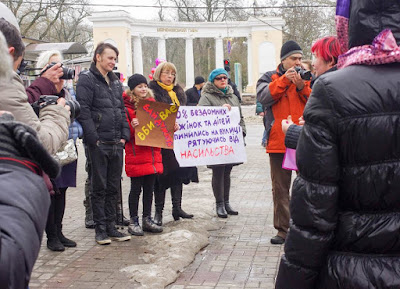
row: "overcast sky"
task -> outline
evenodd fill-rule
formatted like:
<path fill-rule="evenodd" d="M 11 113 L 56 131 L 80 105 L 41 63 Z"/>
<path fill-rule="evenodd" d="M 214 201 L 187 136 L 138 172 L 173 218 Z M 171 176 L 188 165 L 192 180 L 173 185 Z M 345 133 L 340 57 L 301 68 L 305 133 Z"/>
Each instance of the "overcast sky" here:
<path fill-rule="evenodd" d="M 129 12 L 135 19 L 145 19 L 149 20 L 156 19 L 158 20 L 158 14 L 159 9 L 155 8 L 131 8 L 125 7 L 109 6 L 110 1 L 104 0 L 90 0 L 92 3 L 98 5 L 103 4 L 106 6 L 94 6 L 92 10 L 97 11 L 122 10 Z M 126 5 L 142 5 L 149 6 L 153 5 L 158 6 L 157 1 L 155 0 L 119 0 L 111 3 L 113 4 Z M 168 10 L 164 10 L 166 14 Z M 169 9 L 172 13 L 171 9 Z"/>
<path fill-rule="evenodd" d="M 109 6 L 110 2 L 113 5 L 136 5 L 155 6 L 159 6 L 158 1 L 156 0 L 120 0 L 116 1 L 104 0 L 89 0 L 93 4 L 100 5 L 104 4 L 104 6 L 93 6 L 93 10 L 96 11 L 124 10 L 130 13 L 136 19 L 158 20 L 158 8 L 132 8 L 117 6 Z M 164 7 L 163 11 L 166 18 L 171 20 L 176 14 L 176 9 L 165 9 Z M 243 4 L 247 6 L 251 6 L 254 0 L 242 0 Z M 163 5 L 169 6 L 173 6 L 175 5 L 167 0 L 162 0 Z M 170 13 L 172 17 L 168 17 L 168 13 Z M 199 5 L 203 6 L 205 4 L 200 4 L 199 0 Z"/>

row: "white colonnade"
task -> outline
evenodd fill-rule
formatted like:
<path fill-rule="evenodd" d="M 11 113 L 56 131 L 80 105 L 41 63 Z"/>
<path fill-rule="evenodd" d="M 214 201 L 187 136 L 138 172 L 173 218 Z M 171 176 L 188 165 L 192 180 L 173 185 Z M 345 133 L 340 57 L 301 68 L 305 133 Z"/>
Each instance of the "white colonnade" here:
<path fill-rule="evenodd" d="M 111 39 L 116 42 L 120 53 L 118 60 L 118 68 L 120 72 L 129 75 L 133 73 L 143 73 L 143 57 L 142 38 L 147 37 L 157 38 L 157 57 L 167 60 L 166 39 L 185 38 L 185 49 L 186 87 L 194 85 L 194 60 L 193 43 L 196 38 L 215 38 L 215 68 L 223 68 L 224 50 L 224 38 L 245 37 L 247 45 L 248 90 L 254 91 L 256 82 L 263 72 L 274 69 L 280 61 L 279 53 L 282 42 L 282 29 L 284 22 L 282 18 L 276 17 L 270 17 L 261 19 L 250 18 L 246 21 L 216 22 L 162 22 L 134 19 L 127 11 L 109 11 L 105 12 L 93 12 L 89 20 L 93 22 L 93 31 L 94 45 L 105 39 Z M 133 55 L 133 67 L 127 63 L 132 58 L 128 54 Z M 131 46 L 131 41 L 133 41 L 133 50 L 125 48 Z M 133 39 L 127 39 L 126 35 L 131 35 Z"/>

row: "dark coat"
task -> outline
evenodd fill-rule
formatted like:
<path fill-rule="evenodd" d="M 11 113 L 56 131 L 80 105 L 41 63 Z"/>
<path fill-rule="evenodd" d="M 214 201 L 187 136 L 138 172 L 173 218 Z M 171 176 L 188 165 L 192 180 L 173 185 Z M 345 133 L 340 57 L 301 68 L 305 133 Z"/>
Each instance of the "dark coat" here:
<path fill-rule="evenodd" d="M 343 288 L 360 289 L 391 289 L 400 288 L 400 129 L 400 62 L 383 65 L 369 66 L 355 65 L 321 76 L 314 86 L 313 91 L 304 112 L 305 124 L 297 146 L 297 165 L 299 169 L 299 175 L 294 182 L 290 207 L 292 222 L 285 244 L 285 254 L 282 258 L 276 283 L 276 289 L 295 288 L 301 289 L 312 288 L 335 289 Z M 391 23 L 399 36 L 400 28 L 395 19 L 400 19 L 400 4 L 397 0 L 385 1 L 385 6 L 378 2 L 360 0 L 352 2 L 352 11 L 356 10 L 363 13 L 350 14 L 350 18 L 359 16 L 366 17 L 365 12 L 369 10 L 369 18 L 377 21 L 357 21 L 378 25 Z M 397 11 L 397 18 L 383 10 L 386 6 L 391 11 Z M 362 5 L 368 5 L 370 9 L 363 9 Z M 365 37 L 363 32 L 359 37 Z"/>
<path fill-rule="evenodd" d="M 162 149 L 162 158 L 164 169 L 164 175 L 168 175 L 169 173 L 174 171 L 178 169 L 179 165 L 175 157 L 174 151 L 169 149 Z M 149 88 L 153 90 L 155 100 L 159 102 L 170 104 L 172 103 L 171 99 L 167 91 L 158 85 L 156 81 L 149 81 Z M 175 92 L 180 103 L 180 105 L 186 105 L 186 96 L 181 86 L 177 85 L 173 89 L 174 93 Z"/>
<path fill-rule="evenodd" d="M 232 87 L 234 95 L 236 95 L 240 103 L 242 102 L 241 96 L 240 93 L 237 88 L 237 85 L 231 81 L 230 77 L 228 80 L 228 85 L 230 85 Z"/>
<path fill-rule="evenodd" d="M 84 136 L 84 140 L 87 145 L 92 146 L 96 145 L 96 141 L 119 142 L 121 138 L 129 142 L 129 126 L 126 120 L 124 103 L 122 97 L 123 90 L 121 83 L 117 77 L 112 71 L 108 73 L 110 80 L 110 85 L 108 85 L 104 78 L 92 62 L 90 69 L 81 73 L 77 85 L 76 97 L 81 107 L 81 112 L 78 119 L 83 128 Z"/>
<path fill-rule="evenodd" d="M 194 85 L 193 87 L 185 91 L 185 92 L 187 99 L 187 106 L 196 106 L 198 103 L 200 98 L 201 88 L 199 91 Z"/>
<path fill-rule="evenodd" d="M 182 184 L 182 183 L 187 184 L 191 182 L 198 182 L 198 175 L 196 167 L 180 167 L 176 159 L 174 151 L 169 149 L 161 149 L 162 157 L 162 161 L 164 170 L 163 174 L 158 176 L 156 184 L 156 190 L 164 190 L 174 186 Z M 168 92 L 158 85 L 156 81 L 149 81 L 149 88 L 152 89 L 156 101 L 171 104 L 172 102 Z M 181 106 L 186 105 L 186 96 L 184 90 L 177 84 L 173 89 L 179 101 Z"/>

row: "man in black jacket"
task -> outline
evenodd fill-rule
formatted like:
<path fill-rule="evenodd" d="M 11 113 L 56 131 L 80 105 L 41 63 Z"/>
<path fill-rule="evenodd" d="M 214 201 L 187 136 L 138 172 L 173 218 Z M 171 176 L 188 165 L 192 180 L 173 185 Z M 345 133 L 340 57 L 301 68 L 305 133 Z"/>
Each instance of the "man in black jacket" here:
<path fill-rule="evenodd" d="M 201 94 L 202 87 L 204 86 L 205 82 L 204 78 L 201 76 L 197 76 L 195 79 L 195 83 L 193 87 L 185 91 L 185 92 L 187 99 L 187 106 L 195 106 L 198 104 Z"/>
<path fill-rule="evenodd" d="M 95 231 L 96 242 L 101 245 L 110 244 L 112 239 L 119 241 L 130 240 L 130 236 L 121 233 L 115 227 L 116 204 L 123 164 L 123 148 L 130 135 L 129 126 L 126 120 L 122 94 L 123 90 L 120 82 L 116 75 L 112 72 L 119 52 L 117 48 L 107 43 L 100 43 L 96 48 L 90 69 L 80 74 L 77 86 L 77 100 L 81 106 L 81 113 L 78 119 L 84 130 L 84 140 L 88 148 L 89 157 L 92 165 L 91 170 L 92 193 L 91 199 L 93 214 L 93 219 L 96 224 Z"/>

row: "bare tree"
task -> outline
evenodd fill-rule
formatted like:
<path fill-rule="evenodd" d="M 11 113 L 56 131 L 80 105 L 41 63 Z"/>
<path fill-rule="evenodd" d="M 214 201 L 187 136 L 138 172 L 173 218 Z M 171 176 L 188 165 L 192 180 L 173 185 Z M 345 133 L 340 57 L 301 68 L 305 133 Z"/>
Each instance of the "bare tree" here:
<path fill-rule="evenodd" d="M 83 19 L 89 15 L 90 11 L 87 4 L 89 4 L 87 0 L 82 1 L 76 0 L 56 0 L 52 1 L 42 0 L 38 0 L 33 6 L 31 2 L 21 0 L 1 0 L 14 14 L 18 21 L 22 35 L 32 38 L 36 38 L 42 40 L 64 42 L 78 41 L 84 43 L 88 42 L 91 37 L 91 28 L 83 24 Z"/>
<path fill-rule="evenodd" d="M 259 3 L 259 6 L 274 6 L 280 8 L 274 9 L 255 9 L 259 15 L 278 16 L 282 17 L 285 21 L 285 26 L 283 30 L 283 41 L 294 40 L 302 47 L 306 58 L 311 58 L 311 47 L 313 42 L 319 38 L 331 35 L 335 35 L 335 23 L 334 19 L 335 13 L 335 7 L 336 1 L 332 0 L 285 0 L 278 5 L 277 0 L 265 0 L 263 4 Z"/>
<path fill-rule="evenodd" d="M 232 20 L 244 20 L 247 18 L 245 14 L 242 10 L 236 8 L 243 5 L 242 0 L 171 0 L 173 4 L 177 7 L 178 17 L 178 21 L 199 22 L 214 22 Z"/>

